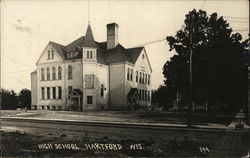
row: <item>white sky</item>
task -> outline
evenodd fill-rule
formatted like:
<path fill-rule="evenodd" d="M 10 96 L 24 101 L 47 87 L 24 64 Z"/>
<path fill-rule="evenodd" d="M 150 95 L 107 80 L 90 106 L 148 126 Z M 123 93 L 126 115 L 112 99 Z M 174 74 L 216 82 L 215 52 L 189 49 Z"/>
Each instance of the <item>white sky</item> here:
<path fill-rule="evenodd" d="M 53 41 L 65 45 L 85 34 L 88 21 L 88 1 L 70 0 L 72 1 L 47 1 L 41 0 L 25 1 L 3 0 L 1 2 L 1 87 L 8 89 L 13 89 L 18 92 L 21 88 L 26 88 L 30 89 L 30 73 L 36 68 L 35 63 L 48 42 Z M 156 1 L 151 0 L 145 1 L 131 1 L 119 0 L 121 1 L 90 0 L 90 9 L 91 25 L 95 40 L 100 42 L 106 40 L 106 24 L 114 22 L 119 23 L 119 42 L 125 47 L 139 46 L 149 42 L 163 39 L 167 36 L 174 35 L 182 26 L 185 15 L 194 8 L 200 9 L 204 1 L 203 0 L 189 1 L 185 0 L 181 1 L 160 0 Z M 202 9 L 206 11 L 210 16 L 213 12 L 217 12 L 219 16 L 225 16 L 249 18 L 249 4 L 248 0 L 227 1 L 223 0 L 218 1 L 212 0 L 206 0 Z M 157 88 L 163 81 L 162 69 L 163 65 L 173 54 L 173 52 L 168 52 L 169 48 L 166 40 L 145 46 L 153 69 L 153 81 L 152 79 L 153 88 Z M 248 30 L 240 32 L 246 40 L 249 29 L 249 20 L 241 20 L 233 21 L 229 20 L 231 27 L 237 30 Z"/>

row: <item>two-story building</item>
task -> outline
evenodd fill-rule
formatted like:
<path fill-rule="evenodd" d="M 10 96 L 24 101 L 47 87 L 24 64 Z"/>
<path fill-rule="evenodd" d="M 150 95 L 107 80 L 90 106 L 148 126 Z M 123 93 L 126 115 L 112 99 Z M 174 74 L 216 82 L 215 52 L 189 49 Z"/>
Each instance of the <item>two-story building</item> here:
<path fill-rule="evenodd" d="M 152 69 L 146 51 L 144 47 L 131 48 L 127 49 L 122 46 L 118 41 L 119 34 L 118 33 L 119 26 L 115 23 L 107 24 L 107 42 L 95 42 L 92 30 L 89 24 L 85 35 L 81 37 L 65 46 L 50 41 L 42 52 L 36 63 L 37 69 L 31 73 L 32 109 L 61 110 L 77 110 L 79 111 L 91 109 L 110 109 L 143 108 L 150 105 L 151 97 L 151 77 Z"/>

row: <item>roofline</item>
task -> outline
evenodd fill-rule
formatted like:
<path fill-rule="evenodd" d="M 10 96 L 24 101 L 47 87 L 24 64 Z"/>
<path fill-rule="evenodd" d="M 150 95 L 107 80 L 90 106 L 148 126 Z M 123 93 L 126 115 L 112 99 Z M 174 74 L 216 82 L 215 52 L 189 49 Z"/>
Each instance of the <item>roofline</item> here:
<path fill-rule="evenodd" d="M 151 72 L 152 74 L 152 68 L 148 57 L 147 52 L 145 48 L 146 47 L 142 48 L 145 50 L 145 54 L 148 61 Z"/>

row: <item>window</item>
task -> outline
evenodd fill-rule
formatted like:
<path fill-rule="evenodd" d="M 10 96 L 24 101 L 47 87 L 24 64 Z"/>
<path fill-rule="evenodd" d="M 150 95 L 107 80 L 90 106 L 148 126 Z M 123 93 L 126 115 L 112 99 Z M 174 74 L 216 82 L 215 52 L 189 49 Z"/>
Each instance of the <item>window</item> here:
<path fill-rule="evenodd" d="M 148 85 L 150 85 L 150 75 L 148 75 Z"/>
<path fill-rule="evenodd" d="M 104 85 L 103 84 L 101 85 L 100 96 L 103 97 L 104 95 Z"/>
<path fill-rule="evenodd" d="M 90 74 L 87 74 L 86 77 L 86 83 L 85 87 L 88 88 L 92 88 L 90 89 L 94 88 L 94 75 Z"/>
<path fill-rule="evenodd" d="M 74 58 L 75 56 L 75 52 L 71 52 L 71 58 Z"/>
<path fill-rule="evenodd" d="M 58 87 L 58 99 L 62 99 L 62 88 L 60 87 Z"/>
<path fill-rule="evenodd" d="M 50 99 L 50 87 L 47 87 L 47 99 Z"/>
<path fill-rule="evenodd" d="M 56 78 L 56 71 L 54 67 L 52 69 L 52 79 L 55 80 Z"/>
<path fill-rule="evenodd" d="M 41 69 L 41 80 L 44 81 L 44 69 Z"/>
<path fill-rule="evenodd" d="M 50 51 L 48 51 L 48 59 L 50 59 Z"/>
<path fill-rule="evenodd" d="M 61 67 L 58 67 L 58 79 L 61 80 L 62 76 L 61 71 L 62 73 Z"/>
<path fill-rule="evenodd" d="M 56 99 L 56 87 L 52 87 L 52 95 L 53 99 Z"/>
<path fill-rule="evenodd" d="M 72 66 L 68 66 L 68 79 L 72 79 Z"/>
<path fill-rule="evenodd" d="M 148 97 L 147 96 L 148 91 L 146 89 L 145 94 L 145 99 L 146 101 Z"/>
<path fill-rule="evenodd" d="M 145 57 L 143 53 L 142 57 L 144 60 Z"/>
<path fill-rule="evenodd" d="M 138 90 L 138 97 L 140 101 L 141 99 L 141 90 Z"/>
<path fill-rule="evenodd" d="M 41 99 L 45 99 L 45 91 L 44 87 L 41 87 Z"/>
<path fill-rule="evenodd" d="M 87 58 L 89 58 L 90 54 L 89 56 L 89 51 L 87 51 Z"/>
<path fill-rule="evenodd" d="M 91 50 L 90 52 L 90 58 L 92 59 L 93 58 L 93 54 Z"/>
<path fill-rule="evenodd" d="M 51 69 L 47 68 L 47 80 L 50 80 L 50 70 Z"/>
<path fill-rule="evenodd" d="M 47 106 L 47 110 L 50 110 L 50 106 Z"/>
<path fill-rule="evenodd" d="M 148 101 L 150 101 L 150 91 L 148 91 Z"/>
<path fill-rule="evenodd" d="M 72 86 L 68 86 L 68 96 L 70 99 L 70 94 L 72 91 L 73 87 Z"/>
<path fill-rule="evenodd" d="M 90 50 L 88 50 L 87 53 L 87 59 L 92 59 L 93 57 L 93 52 Z"/>
<path fill-rule="evenodd" d="M 139 82 L 140 84 L 141 82 L 141 73 L 140 71 Z"/>
<path fill-rule="evenodd" d="M 51 59 L 54 59 L 54 50 L 51 50 Z"/>
<path fill-rule="evenodd" d="M 138 82 L 138 71 L 136 71 L 136 82 Z"/>
<path fill-rule="evenodd" d="M 40 106 L 42 107 L 42 110 L 44 110 L 44 106 Z"/>
<path fill-rule="evenodd" d="M 87 96 L 87 104 L 93 104 L 93 96 Z"/>
<path fill-rule="evenodd" d="M 142 73 L 142 84 L 144 84 L 144 73 Z"/>
<path fill-rule="evenodd" d="M 128 67 L 127 72 L 127 80 L 129 80 L 130 74 L 130 69 Z"/>
<path fill-rule="evenodd" d="M 71 53 L 69 53 L 71 52 L 67 53 L 67 58 L 71 58 Z"/>
<path fill-rule="evenodd" d="M 130 79 L 132 82 L 133 78 L 133 69 L 131 69 Z"/>

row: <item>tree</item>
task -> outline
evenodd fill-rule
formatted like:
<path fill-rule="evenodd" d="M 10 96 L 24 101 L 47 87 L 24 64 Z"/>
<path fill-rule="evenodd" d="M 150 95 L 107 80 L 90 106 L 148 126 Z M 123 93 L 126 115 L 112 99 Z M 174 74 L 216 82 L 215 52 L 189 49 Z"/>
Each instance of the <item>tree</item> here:
<path fill-rule="evenodd" d="M 157 90 L 153 91 L 152 96 L 152 103 L 154 104 L 158 104 L 163 107 L 163 108 L 168 109 L 172 106 L 169 105 L 172 105 L 173 101 L 174 97 L 175 99 L 175 93 L 177 92 L 173 92 L 174 89 L 169 88 L 163 85 L 161 85 Z"/>
<path fill-rule="evenodd" d="M 249 39 L 242 41 L 242 36 L 238 33 L 232 33 L 232 29 L 223 17 L 218 17 L 217 13 L 213 13 L 209 18 L 206 12 L 202 10 L 197 11 L 194 9 L 187 14 L 185 20 L 184 19 L 185 24 L 183 28 L 177 32 L 175 36 L 169 36 L 165 39 L 168 41 L 170 47 L 170 51 L 175 50 L 176 54 L 167 62 L 165 64 L 163 68 L 163 72 L 165 79 L 165 83 L 167 87 L 171 87 L 178 91 L 190 106 L 192 99 L 196 102 L 207 102 L 210 110 L 212 106 L 222 110 L 224 108 L 237 110 L 244 105 L 247 105 L 247 49 L 249 43 Z M 192 89 L 193 97 L 190 96 L 190 92 L 191 86 L 189 78 L 190 73 L 189 69 L 190 63 L 190 50 L 192 50 L 192 76 L 193 80 Z"/>
<path fill-rule="evenodd" d="M 17 108 L 17 101 L 16 92 L 15 94 L 14 90 L 9 90 L 11 91 L 4 89 L 0 89 L 1 101 L 1 109 L 4 110 L 12 110 Z"/>
<path fill-rule="evenodd" d="M 18 97 L 19 103 L 21 106 L 22 107 L 26 107 L 27 109 L 31 109 L 31 91 L 27 89 L 22 89 L 19 94 Z"/>

